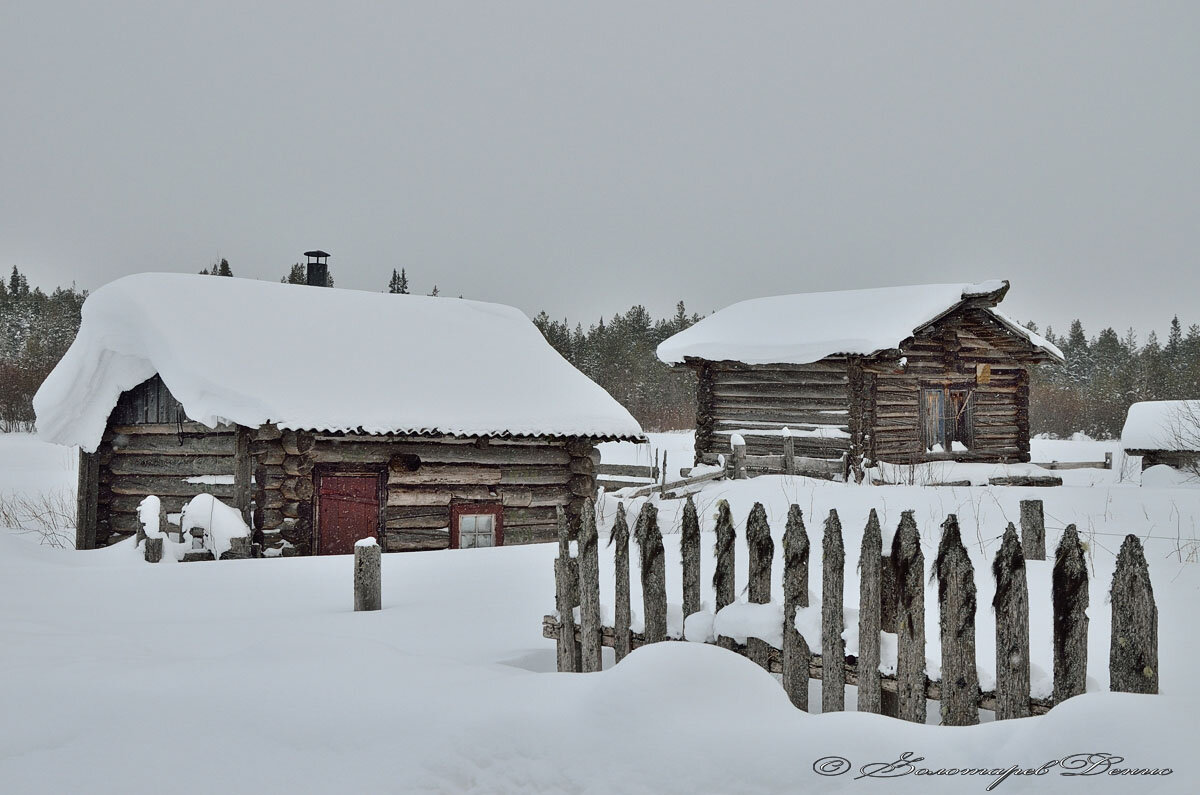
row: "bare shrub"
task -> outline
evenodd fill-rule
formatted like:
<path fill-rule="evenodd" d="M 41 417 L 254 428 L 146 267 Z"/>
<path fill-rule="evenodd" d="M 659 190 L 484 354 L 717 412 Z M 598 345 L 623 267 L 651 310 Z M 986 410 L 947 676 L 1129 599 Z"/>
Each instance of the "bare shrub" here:
<path fill-rule="evenodd" d="M 75 548 L 76 506 L 74 500 L 62 491 L 33 494 L 0 495 L 0 527 L 5 527 L 18 534 L 34 536 L 40 544 L 60 548 Z"/>

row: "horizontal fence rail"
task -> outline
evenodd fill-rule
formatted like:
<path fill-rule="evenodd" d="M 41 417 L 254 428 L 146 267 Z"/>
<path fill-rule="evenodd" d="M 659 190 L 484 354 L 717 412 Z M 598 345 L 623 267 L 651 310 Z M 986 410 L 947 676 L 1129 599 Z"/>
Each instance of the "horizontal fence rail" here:
<path fill-rule="evenodd" d="M 979 688 L 975 651 L 976 575 L 953 513 L 943 521 L 937 554 L 927 570 L 913 511 L 904 511 L 888 554 L 883 553 L 878 515 L 871 510 L 859 553 L 859 654 L 846 656 L 842 634 L 845 558 L 840 517 L 832 510 L 823 522 L 818 563 L 822 567 L 821 654 L 812 653 L 795 623 L 798 609 L 807 608 L 810 541 L 799 506 L 790 506 L 783 541 L 782 648 L 748 634 L 745 645 L 720 634 L 709 642 L 741 654 L 772 673 L 781 674 L 784 688 L 795 707 L 808 710 L 808 680 L 822 680 L 822 712 L 844 710 L 845 684 L 858 687 L 857 709 L 925 723 L 927 699 L 939 702 L 942 725 L 977 724 L 979 709 L 993 711 L 997 720 L 1044 714 L 1054 705 L 1083 692 L 1086 684 L 1089 585 L 1083 547 L 1073 524 L 1065 529 L 1055 552 L 1051 583 L 1053 614 L 1053 693 L 1048 699 L 1030 696 L 1029 603 L 1025 561 L 1046 559 L 1043 512 L 1040 500 L 1025 500 L 1021 506 L 1021 532 L 1010 522 L 989 572 L 995 580 L 996 684 L 992 691 Z M 582 507 L 577 558 L 570 555 L 570 530 L 566 515 L 559 509 L 559 558 L 555 561 L 557 613 L 543 617 L 543 635 L 558 642 L 558 671 L 600 671 L 602 647 L 613 647 L 618 662 L 634 648 L 668 640 L 665 553 L 655 504 L 643 504 L 631 533 L 623 505 L 619 505 L 611 534 L 616 569 L 614 627 L 600 624 L 598 531 L 591 499 Z M 1109 594 L 1112 617 L 1109 669 L 1113 692 L 1158 693 L 1157 612 L 1143 549 L 1137 536 L 1127 535 L 1120 550 Z M 756 502 L 745 524 L 748 579 L 744 589 L 750 603 L 770 604 L 774 542 L 763 505 Z M 717 503 L 714 586 L 716 614 L 736 600 L 734 523 L 726 500 Z M 690 496 L 683 512 L 680 533 L 684 617 L 700 612 L 700 533 L 697 512 Z M 930 680 L 926 672 L 925 583 L 935 578 L 940 619 L 941 679 Z M 631 632 L 630 578 L 630 537 L 637 543 L 645 631 Z M 897 635 L 896 673 L 880 673 L 880 632 Z"/>

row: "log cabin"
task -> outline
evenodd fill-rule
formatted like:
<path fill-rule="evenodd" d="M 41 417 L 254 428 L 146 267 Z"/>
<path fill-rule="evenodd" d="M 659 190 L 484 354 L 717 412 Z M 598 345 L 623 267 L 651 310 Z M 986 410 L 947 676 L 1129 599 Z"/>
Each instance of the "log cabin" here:
<path fill-rule="evenodd" d="M 1010 287 L 1006 280 L 978 284 L 939 284 L 789 295 L 743 301 L 719 311 L 661 343 L 656 353 L 664 363 L 692 369 L 697 375 L 695 464 L 716 464 L 736 433 L 745 440 L 747 460 L 781 454 L 784 436 L 791 436 L 795 456 L 811 465 L 810 473 L 857 479 L 877 461 L 905 464 L 942 460 L 982 462 L 1029 462 L 1029 368 L 1063 360 L 1061 350 L 996 309 Z"/>
<path fill-rule="evenodd" d="M 375 536 L 387 552 L 528 543 L 554 539 L 557 510 L 561 505 L 576 522 L 584 499 L 595 492 L 596 443 L 610 440 L 645 441 L 641 427 L 623 407 L 555 352 L 528 318 L 512 307 L 451 298 L 382 294 L 326 288 L 322 268 L 310 268 L 310 286 L 183 274 L 138 274 L 105 285 L 87 298 L 77 339 L 34 398 L 39 433 L 50 441 L 80 447 L 77 548 L 108 546 L 138 531 L 137 506 L 147 495 L 158 495 L 171 515 L 198 493 L 210 493 L 240 510 L 253 532 L 254 549 L 265 556 L 351 553 L 355 540 Z"/>

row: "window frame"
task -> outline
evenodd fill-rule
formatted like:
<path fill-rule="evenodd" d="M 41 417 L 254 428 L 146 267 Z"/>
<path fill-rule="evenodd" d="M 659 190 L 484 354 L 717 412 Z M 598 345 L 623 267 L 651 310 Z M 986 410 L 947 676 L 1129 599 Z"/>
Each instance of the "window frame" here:
<path fill-rule="evenodd" d="M 503 506 L 501 502 L 459 502 L 450 504 L 450 549 L 461 549 L 459 524 L 462 517 L 467 516 L 488 515 L 493 518 L 494 526 L 494 547 L 504 546 L 503 511 Z"/>

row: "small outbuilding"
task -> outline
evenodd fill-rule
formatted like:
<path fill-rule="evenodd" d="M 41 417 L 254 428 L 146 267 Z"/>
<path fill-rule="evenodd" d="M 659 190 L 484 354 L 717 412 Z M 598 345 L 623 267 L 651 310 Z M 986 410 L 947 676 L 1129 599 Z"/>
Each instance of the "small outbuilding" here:
<path fill-rule="evenodd" d="M 555 352 L 524 313 L 510 307 L 461 299 L 387 294 L 197 275 L 143 274 L 120 279 L 93 292 L 84 304 L 80 334 L 34 398 L 39 434 L 50 441 L 80 447 L 78 549 L 108 545 L 138 531 L 137 506 L 146 495 L 157 495 L 172 514 L 198 493 L 210 493 L 240 510 L 252 527 L 257 547 L 266 555 L 349 553 L 360 538 L 375 537 L 389 551 L 498 545 L 553 540 L 558 507 L 577 518 L 584 499 L 595 492 L 596 443 L 613 440 L 644 441 L 643 431 L 627 410 Z"/>
<path fill-rule="evenodd" d="M 719 311 L 661 343 L 658 358 L 669 364 L 693 369 L 698 377 L 695 463 L 716 464 L 718 455 L 729 452 L 732 435 L 744 437 L 748 457 L 781 454 L 784 436 L 791 436 L 795 455 L 819 463 L 813 471 L 861 479 L 862 469 L 880 461 L 903 464 L 942 460 L 982 462 L 1029 462 L 1029 371 L 1034 365 L 1063 362 L 1062 353 L 1051 343 L 995 309 L 1010 288 L 1006 280 L 976 284 L 938 284 L 777 296 L 740 302 Z"/>
<path fill-rule="evenodd" d="M 1143 470 L 1155 465 L 1164 464 L 1176 469 L 1195 467 L 1200 463 L 1200 400 L 1139 401 L 1130 406 L 1121 436 L 1121 446 L 1127 455 L 1141 456 Z"/>

